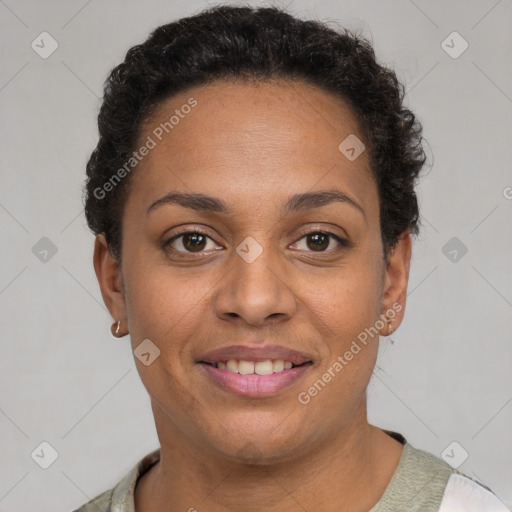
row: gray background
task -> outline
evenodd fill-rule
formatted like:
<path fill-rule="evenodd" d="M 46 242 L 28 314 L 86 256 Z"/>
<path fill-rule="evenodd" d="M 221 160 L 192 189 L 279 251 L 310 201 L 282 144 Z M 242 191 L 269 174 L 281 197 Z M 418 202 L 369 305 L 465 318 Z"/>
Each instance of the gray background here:
<path fill-rule="evenodd" d="M 206 8 L 206 1 L 44 1 L 0 0 L 2 65 L 0 71 L 1 145 L 0 227 L 2 232 L 0 278 L 0 311 L 2 326 L 0 421 L 0 510 L 16 512 L 41 510 L 68 511 L 114 485 L 144 455 L 158 446 L 148 395 L 139 380 L 127 338 L 115 341 L 109 334 L 111 319 L 104 308 L 92 265 L 93 238 L 85 224 L 80 196 L 86 161 L 97 140 L 96 118 L 105 77 L 131 46 L 142 41 L 155 26 Z M 453 460 L 469 456 L 458 469 L 490 486 L 508 506 L 512 506 L 512 342 L 512 174 L 511 170 L 512 76 L 510 57 L 512 46 L 512 4 L 511 0 L 451 1 L 294 1 L 285 4 L 292 13 L 362 29 L 373 41 L 380 60 L 394 67 L 407 86 L 407 101 L 423 122 L 433 157 L 419 189 L 424 231 L 415 243 L 405 321 L 391 339 L 383 339 L 378 364 L 369 392 L 369 414 L 371 423 L 401 432 L 413 445 L 440 456 L 453 440 L 460 444 L 447 451 Z M 60 46 L 45 60 L 30 47 L 43 30 L 49 32 Z M 45 440 L 59 453 L 49 469 L 42 469 L 30 455 Z M 455 30 L 469 43 L 469 48 L 455 59 L 440 44 Z M 43 236 L 51 240 L 58 252 L 45 254 Z M 462 49 L 460 39 L 447 39 L 454 52 Z"/>

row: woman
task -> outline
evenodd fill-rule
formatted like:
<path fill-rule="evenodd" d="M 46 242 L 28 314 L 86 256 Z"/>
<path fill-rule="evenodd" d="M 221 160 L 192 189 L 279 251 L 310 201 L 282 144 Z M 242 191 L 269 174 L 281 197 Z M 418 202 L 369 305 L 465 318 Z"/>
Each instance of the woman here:
<path fill-rule="evenodd" d="M 117 338 L 130 334 L 137 369 L 150 397 L 161 448 L 145 456 L 118 485 L 82 507 L 78 511 L 317 511 L 444 511 L 453 510 L 506 511 L 492 492 L 432 455 L 410 445 L 400 433 L 381 430 L 367 422 L 366 391 L 377 357 L 379 337 L 396 331 L 404 315 L 411 254 L 411 236 L 418 233 L 418 207 L 414 187 L 425 160 L 419 121 L 402 103 L 403 88 L 392 71 L 377 64 L 370 42 L 349 31 L 337 32 L 315 21 L 301 21 L 278 9 L 221 6 L 157 28 L 144 43 L 130 49 L 124 61 L 110 73 L 99 117 L 100 140 L 87 165 L 86 216 L 95 237 L 94 265 L 104 301 L 114 320 L 112 331 Z"/>

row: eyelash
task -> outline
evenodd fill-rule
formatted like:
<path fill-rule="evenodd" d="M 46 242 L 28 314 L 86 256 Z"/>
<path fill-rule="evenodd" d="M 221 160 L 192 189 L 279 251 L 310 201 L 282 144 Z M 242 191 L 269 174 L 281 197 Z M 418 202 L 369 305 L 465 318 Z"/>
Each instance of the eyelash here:
<path fill-rule="evenodd" d="M 300 234 L 300 238 L 296 241 L 298 242 L 308 235 L 317 234 L 321 234 L 326 235 L 336 240 L 340 244 L 341 248 L 347 248 L 351 246 L 348 241 L 331 232 L 317 229 L 315 230 L 307 231 Z M 190 234 L 200 234 L 205 236 L 216 243 L 217 243 L 206 231 L 200 228 L 195 228 L 197 229 L 183 231 L 175 235 L 163 244 L 163 248 L 166 249 L 176 240 L 185 235 Z M 200 256 L 205 253 L 200 252 L 196 253 L 185 251 L 181 251 L 171 248 L 171 250 L 179 253 L 183 253 L 194 256 Z M 318 251 L 319 254 L 327 254 L 332 252 L 334 250 L 329 250 L 325 251 Z M 311 253 L 316 251 L 307 251 Z"/>

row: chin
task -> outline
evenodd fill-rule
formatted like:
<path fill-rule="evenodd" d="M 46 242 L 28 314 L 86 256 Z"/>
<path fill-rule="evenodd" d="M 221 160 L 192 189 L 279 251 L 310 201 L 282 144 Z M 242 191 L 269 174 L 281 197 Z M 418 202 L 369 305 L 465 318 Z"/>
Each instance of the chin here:
<path fill-rule="evenodd" d="M 283 423 L 275 422 L 270 429 L 268 425 L 262 428 L 254 424 L 243 428 L 239 426 L 234 429 L 227 426 L 219 432 L 219 439 L 209 439 L 210 446 L 222 456 L 236 462 L 251 465 L 270 465 L 282 462 L 297 456 L 297 452 L 307 441 L 303 426 L 298 424 L 296 430 L 291 429 L 289 425 L 283 429 Z"/>

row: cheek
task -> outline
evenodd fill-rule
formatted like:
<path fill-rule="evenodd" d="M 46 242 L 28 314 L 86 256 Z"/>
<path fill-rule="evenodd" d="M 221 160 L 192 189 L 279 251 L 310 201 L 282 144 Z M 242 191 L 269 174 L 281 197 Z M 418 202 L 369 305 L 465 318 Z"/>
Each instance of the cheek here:
<path fill-rule="evenodd" d="M 204 279 L 190 278 L 189 270 L 184 268 L 172 268 L 160 262 L 156 264 L 142 254 L 138 257 L 132 253 L 124 262 L 125 270 L 126 304 L 127 308 L 128 324 L 134 347 L 146 338 L 152 340 L 162 352 L 175 354 L 181 351 L 187 340 L 197 334 L 196 328 L 198 319 L 201 315 L 202 299 L 206 295 L 209 288 L 207 274 L 204 274 Z"/>
<path fill-rule="evenodd" d="M 209 286 L 199 279 L 190 280 L 185 277 L 186 273 L 177 271 L 161 265 L 145 265 L 134 260 L 126 264 L 126 275 L 130 277 L 126 281 L 126 297 L 128 324 L 137 367 L 141 380 L 151 397 L 162 403 L 166 403 L 169 409 L 180 410 L 191 405 L 197 392 L 194 388 L 194 382 L 189 373 L 190 366 L 187 362 L 192 361 L 191 349 L 200 331 L 200 319 L 205 317 L 201 312 L 201 300 Z M 148 338 L 159 350 L 158 356 L 147 366 L 137 359 L 137 347 Z"/>
<path fill-rule="evenodd" d="M 312 393 L 322 394 L 322 399 L 316 403 L 331 404 L 335 411 L 341 400 L 349 407 L 351 403 L 354 407 L 364 393 L 374 368 L 377 356 L 379 340 L 379 331 L 382 327 L 381 312 L 382 270 L 373 258 L 367 258 L 360 254 L 357 259 L 358 263 L 354 263 L 341 270 L 334 272 L 331 280 L 315 291 L 308 294 L 308 308 L 311 313 L 310 321 L 317 324 L 316 329 L 324 335 L 325 343 L 324 362 L 319 370 L 322 374 L 321 381 L 316 384 L 316 389 L 311 389 Z"/>
<path fill-rule="evenodd" d="M 379 318 L 380 310 L 375 299 L 375 288 L 372 282 L 364 284 L 358 281 L 356 289 L 341 288 L 332 293 L 328 301 L 324 301 L 318 309 L 322 313 L 313 322 L 321 320 L 318 329 L 324 333 L 324 351 L 321 365 L 310 381 L 306 382 L 298 398 L 300 404 L 304 404 L 313 417 L 321 417 L 331 426 L 349 421 L 358 409 L 366 395 L 366 390 L 374 369 L 378 353 L 379 333 L 374 327 Z"/>
<path fill-rule="evenodd" d="M 332 275 L 328 279 L 324 279 L 321 286 L 313 286 L 315 282 L 307 279 L 302 283 L 310 291 L 304 294 L 309 302 L 310 308 L 313 312 L 312 319 L 317 318 L 320 324 L 325 326 L 325 335 L 336 341 L 331 346 L 338 355 L 348 340 L 355 338 L 361 332 L 375 323 L 381 313 L 382 301 L 382 270 L 373 258 L 368 257 L 361 252 L 347 260 L 341 269 L 333 269 Z"/>

